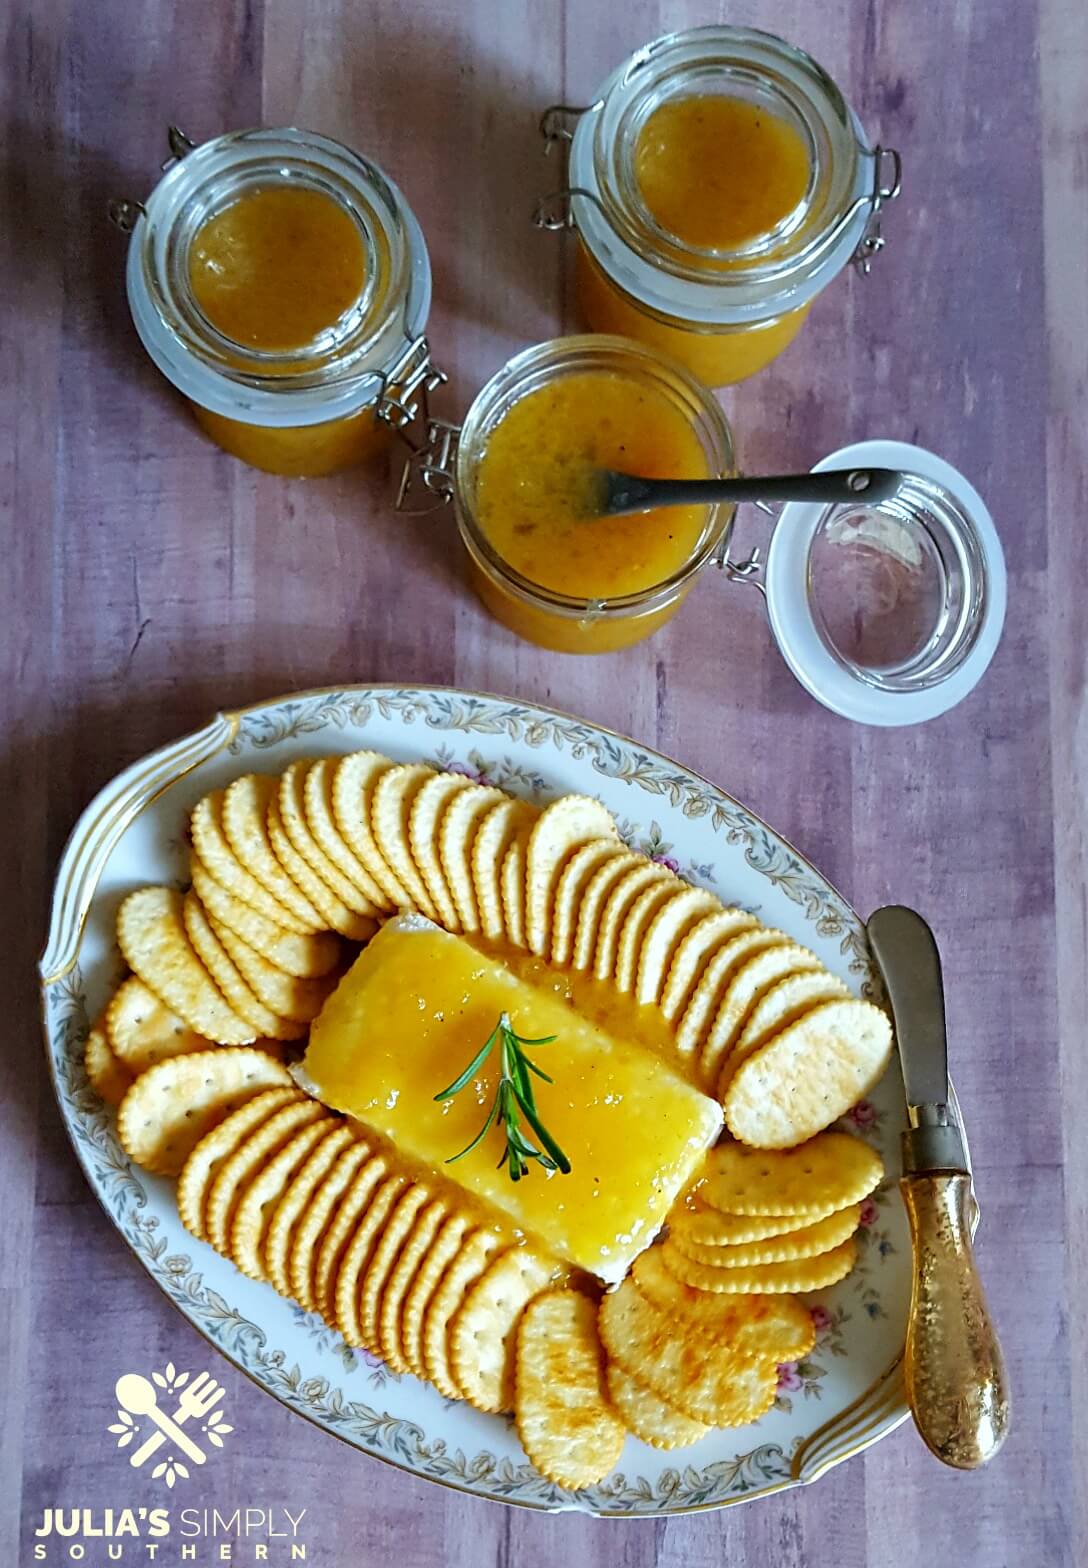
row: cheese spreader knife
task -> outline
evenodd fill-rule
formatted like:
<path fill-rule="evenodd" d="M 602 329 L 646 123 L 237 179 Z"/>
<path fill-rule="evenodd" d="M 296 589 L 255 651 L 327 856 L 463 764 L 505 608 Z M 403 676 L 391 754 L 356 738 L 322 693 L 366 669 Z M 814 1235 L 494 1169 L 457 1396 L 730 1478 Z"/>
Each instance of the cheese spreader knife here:
<path fill-rule="evenodd" d="M 904 1365 L 907 1396 L 916 1427 L 929 1448 L 942 1462 L 961 1469 L 975 1469 L 996 1455 L 1009 1430 L 1010 1404 L 1006 1369 L 973 1254 L 971 1227 L 971 1185 L 961 1133 L 950 1110 L 943 992 L 939 954 L 932 931 L 919 914 L 901 905 L 877 909 L 867 923 L 870 946 L 884 979 L 895 1023 L 910 1125 L 903 1135 L 903 1172 L 900 1185 L 911 1228 L 914 1268 Z"/>

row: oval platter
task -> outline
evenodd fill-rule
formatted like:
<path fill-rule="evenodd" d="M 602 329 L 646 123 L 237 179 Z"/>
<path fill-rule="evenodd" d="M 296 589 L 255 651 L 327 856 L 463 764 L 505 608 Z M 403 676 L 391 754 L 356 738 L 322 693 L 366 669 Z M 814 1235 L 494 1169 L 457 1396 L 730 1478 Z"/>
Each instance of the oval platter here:
<path fill-rule="evenodd" d="M 803 942 L 859 996 L 877 990 L 861 920 L 819 873 L 760 819 L 720 789 L 663 755 L 589 723 L 540 706 L 447 688 L 353 687 L 298 694 L 219 716 L 206 728 L 134 764 L 96 797 L 73 830 L 58 872 L 41 978 L 46 1047 L 59 1107 L 76 1152 L 100 1202 L 154 1282 L 212 1344 L 273 1397 L 361 1451 L 426 1479 L 508 1504 L 546 1510 L 575 1508 L 601 1515 L 652 1516 L 719 1507 L 810 1481 L 891 1431 L 907 1416 L 900 1369 L 910 1288 L 910 1241 L 896 1185 L 905 1108 L 897 1058 L 870 1099 L 855 1107 L 843 1125 L 880 1149 L 886 1180 L 863 1210 L 858 1266 L 840 1285 L 811 1297 L 818 1333 L 810 1357 L 782 1368 L 775 1407 L 754 1426 L 712 1432 L 692 1448 L 664 1454 L 629 1438 L 619 1467 L 598 1486 L 573 1494 L 562 1492 L 529 1467 L 510 1420 L 481 1414 L 347 1346 L 318 1319 L 241 1273 L 181 1227 L 172 1184 L 132 1167 L 117 1142 L 113 1116 L 88 1085 L 81 1060 L 88 1027 L 124 970 L 114 940 L 115 913 L 123 895 L 145 882 L 185 883 L 187 812 L 204 793 L 247 771 L 279 771 L 297 757 L 341 754 L 363 748 L 466 773 L 538 802 L 572 791 L 596 795 L 610 808 L 629 844 Z"/>

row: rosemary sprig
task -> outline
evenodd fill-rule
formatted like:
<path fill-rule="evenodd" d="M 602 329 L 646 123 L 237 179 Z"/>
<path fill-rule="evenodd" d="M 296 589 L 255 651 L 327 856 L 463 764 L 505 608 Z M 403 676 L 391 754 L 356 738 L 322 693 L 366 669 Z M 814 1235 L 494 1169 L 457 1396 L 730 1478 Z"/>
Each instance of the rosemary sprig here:
<path fill-rule="evenodd" d="M 527 1056 L 525 1048 L 551 1044 L 557 1036 L 532 1039 L 518 1036 L 513 1029 L 508 1014 L 503 1012 L 483 1045 L 460 1075 L 446 1088 L 434 1096 L 436 1102 L 448 1100 L 465 1088 L 481 1068 L 497 1043 L 500 1054 L 500 1076 L 495 1098 L 482 1128 L 466 1147 L 445 1162 L 454 1164 L 477 1147 L 497 1120 L 501 1120 L 507 1144 L 497 1168 L 508 1165 L 510 1178 L 516 1182 L 529 1173 L 529 1162 L 535 1160 L 545 1169 L 570 1173 L 570 1162 L 541 1121 L 530 1074 L 548 1083 L 554 1081 Z M 522 1130 L 522 1116 L 542 1146 L 535 1147 Z"/>

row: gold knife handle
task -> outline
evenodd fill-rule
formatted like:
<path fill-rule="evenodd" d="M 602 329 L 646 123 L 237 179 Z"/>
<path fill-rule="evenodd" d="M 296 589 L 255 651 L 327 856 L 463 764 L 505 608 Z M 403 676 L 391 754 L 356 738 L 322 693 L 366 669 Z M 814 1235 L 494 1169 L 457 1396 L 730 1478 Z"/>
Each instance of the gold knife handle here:
<path fill-rule="evenodd" d="M 946 1464 L 963 1469 L 979 1468 L 996 1454 L 1008 1433 L 1010 1406 L 1006 1369 L 973 1254 L 970 1225 L 971 1177 L 964 1171 L 931 1171 L 906 1174 L 900 1184 L 912 1231 L 915 1267 L 905 1355 L 906 1391 L 917 1428 L 931 1451 Z"/>

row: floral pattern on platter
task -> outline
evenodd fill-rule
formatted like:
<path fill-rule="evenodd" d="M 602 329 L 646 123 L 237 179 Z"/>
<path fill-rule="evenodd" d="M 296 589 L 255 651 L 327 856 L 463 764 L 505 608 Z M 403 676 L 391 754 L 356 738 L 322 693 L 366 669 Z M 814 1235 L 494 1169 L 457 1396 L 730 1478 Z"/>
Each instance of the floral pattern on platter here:
<path fill-rule="evenodd" d="M 784 1371 L 776 1405 L 757 1430 L 714 1433 L 681 1457 L 632 1446 L 639 1474 L 622 1469 L 581 1494 L 563 1493 L 525 1464 L 508 1423 L 479 1417 L 346 1348 L 321 1322 L 242 1277 L 180 1229 L 169 1185 L 132 1169 L 116 1141 L 113 1119 L 87 1084 L 81 1061 L 90 1005 L 97 1009 L 116 976 L 112 938 L 113 884 L 107 871 L 91 910 L 88 966 L 71 969 L 44 989 L 45 1021 L 58 1097 L 79 1157 L 103 1205 L 155 1282 L 207 1338 L 276 1398 L 364 1451 L 424 1477 L 496 1499 L 542 1509 L 575 1508 L 598 1513 L 651 1515 L 720 1506 L 809 1478 L 793 1464 L 812 1443 L 839 1459 L 897 1424 L 903 1413 L 877 1392 L 901 1345 L 902 1269 L 893 1250 L 866 1246 L 868 1277 L 859 1315 L 846 1281 L 816 1306 L 818 1338 L 811 1356 Z M 190 802 L 247 768 L 266 769 L 307 754 L 332 754 L 365 746 L 456 771 L 537 800 L 573 789 L 603 797 L 635 844 L 752 909 L 818 947 L 859 992 L 873 985 L 862 925 L 840 896 L 748 810 L 678 765 L 585 723 L 526 705 L 453 692 L 382 688 L 295 697 L 237 716 L 228 745 L 142 808 L 156 820 L 159 881 Z M 895 1097 L 881 1093 L 868 1125 L 849 1126 L 888 1153 L 896 1137 Z M 843 1381 L 840 1369 L 855 1363 L 859 1320 L 873 1338 L 866 1380 Z M 658 802 L 651 820 L 624 814 L 620 800 L 628 789 Z M 392 1411 L 370 1403 L 370 1390 L 390 1400 Z M 120 880 L 127 887 L 148 869 L 142 864 Z M 823 1404 L 815 1420 L 799 1412 Z M 870 1401 L 880 1417 L 865 1424 Z"/>

